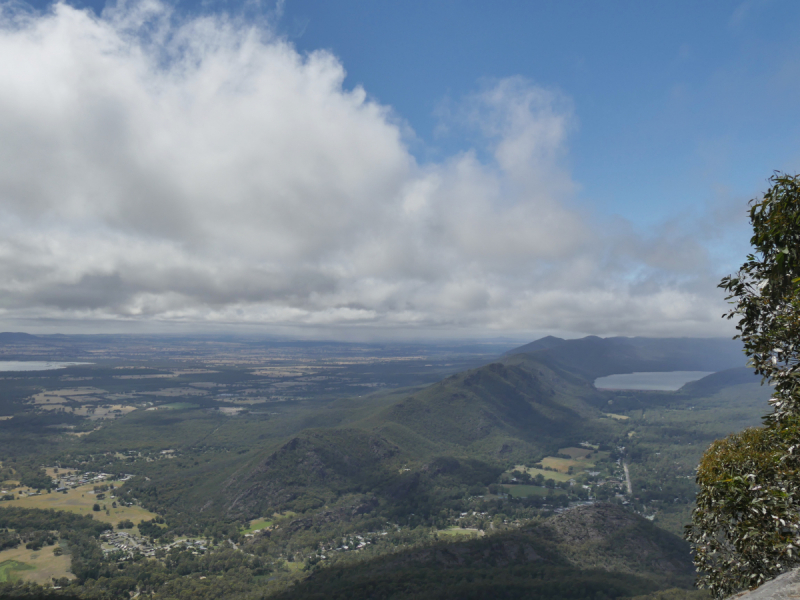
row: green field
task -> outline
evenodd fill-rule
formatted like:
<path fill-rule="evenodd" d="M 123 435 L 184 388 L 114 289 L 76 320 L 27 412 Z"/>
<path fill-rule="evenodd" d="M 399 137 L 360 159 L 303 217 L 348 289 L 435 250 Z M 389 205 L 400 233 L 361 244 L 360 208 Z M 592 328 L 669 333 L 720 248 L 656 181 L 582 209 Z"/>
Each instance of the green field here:
<path fill-rule="evenodd" d="M 13 573 L 20 571 L 27 571 L 36 569 L 32 566 L 15 560 L 4 560 L 0 565 L 0 583 L 12 581 L 15 581 L 19 578 Z"/>
<path fill-rule="evenodd" d="M 256 519 L 251 521 L 249 527 L 243 530 L 243 533 L 253 533 L 271 526 L 274 522 L 265 518 L 260 519 Z"/>
<path fill-rule="evenodd" d="M 551 479 L 558 482 L 563 482 L 568 481 L 574 476 L 564 473 L 535 468 L 529 468 L 518 464 L 514 469 L 529 473 L 533 477 L 534 477 L 540 474 L 546 479 Z"/>

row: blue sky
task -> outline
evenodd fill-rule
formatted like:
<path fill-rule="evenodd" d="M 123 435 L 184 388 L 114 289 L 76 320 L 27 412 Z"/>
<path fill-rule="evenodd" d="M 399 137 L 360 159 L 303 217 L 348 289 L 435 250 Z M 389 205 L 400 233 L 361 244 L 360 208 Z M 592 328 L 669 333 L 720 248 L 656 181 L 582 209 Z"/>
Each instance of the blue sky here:
<path fill-rule="evenodd" d="M 264 285 L 230 283 L 242 292 L 230 296 L 194 283 L 181 288 L 148 279 L 127 262 L 87 264 L 79 273 L 48 262 L 54 279 L 29 281 L 30 292 L 5 306 L 6 320 L 41 328 L 56 323 L 78 327 L 249 325 L 319 332 L 368 331 L 390 336 L 431 329 L 443 335 L 475 335 L 555 333 L 725 335 L 728 327 L 716 320 L 724 306 L 715 283 L 743 260 L 749 235 L 744 217 L 747 200 L 763 191 L 773 170 L 795 172 L 800 159 L 796 110 L 800 93 L 800 44 L 794 30 L 800 5 L 788 1 L 702 2 L 406 2 L 287 0 L 283 4 L 189 3 L 159 6 L 145 26 L 132 24 L 148 4 L 134 1 L 105 10 L 103 4 L 72 4 L 94 10 L 89 21 L 63 10 L 54 18 L 49 4 L 33 4 L 41 12 L 22 25 L 7 16 L 20 11 L 6 4 L 8 47 L 23 43 L 10 33 L 61 22 L 65 49 L 95 36 L 91 28 L 103 27 L 125 57 L 116 70 L 131 68 L 132 95 L 169 83 L 178 97 L 192 94 L 176 68 L 131 59 L 135 54 L 167 56 L 182 32 L 209 18 L 217 27 L 193 49 L 209 78 L 214 64 L 236 65 L 251 58 L 232 59 L 220 51 L 255 31 L 262 36 L 261 56 L 237 82 L 240 89 L 270 90 L 270 49 L 288 48 L 299 74 L 324 72 L 335 80 L 328 99 L 303 110 L 325 112 L 349 94 L 363 92 L 358 120 L 372 109 L 386 159 L 358 166 L 357 187 L 342 187 L 342 213 L 353 217 L 326 246 L 286 253 L 283 271 L 272 248 L 203 246 L 213 260 L 223 255 L 242 267 L 243 282 L 264 271 Z M 81 228 L 134 236 L 126 242 L 140 249 L 155 239 L 178 250 L 197 243 L 198 231 L 183 237 L 163 233 L 178 206 L 137 229 L 131 211 L 143 197 L 121 191 L 133 176 L 97 162 L 94 145 L 80 156 L 108 190 L 119 190 L 119 204 L 94 203 L 95 188 L 64 182 L 84 208 L 75 213 L 53 208 L 49 224 L 14 209 L 21 184 L 0 173 L 0 200 L 11 215 L 41 233 L 55 219 L 67 224 L 58 231 L 71 240 Z M 246 196 L 258 187 L 267 199 L 300 211 L 287 222 L 298 224 L 297 239 L 315 235 L 317 224 L 302 217 L 316 212 L 330 181 L 276 189 L 257 182 L 235 202 L 247 214 Z M 470 216 L 450 228 L 429 214 L 394 230 L 387 212 L 365 214 L 385 200 L 374 195 L 378 189 L 404 206 L 436 206 L 440 216 L 458 209 L 458 190 L 486 190 L 468 203 Z M 504 236 L 502 223 L 526 223 L 540 245 L 517 244 L 503 262 L 500 249 L 476 250 L 478 238 L 497 240 Z M 289 156 L 300 139 L 312 141 L 321 129 L 273 144 L 271 124 L 260 138 L 265 147 L 238 156 L 239 165 L 270 154 Z M 122 124 L 162 122 L 156 100 L 146 117 L 118 99 L 108 101 Z M 93 49 L 80 45 L 81 61 L 69 67 L 111 83 L 113 69 L 85 67 L 104 52 L 100 43 Z M 184 189 L 181 177 L 208 159 L 198 156 L 179 170 L 138 175 Z M 223 268 L 210 262 L 189 265 L 176 254 L 173 269 L 186 269 L 186 280 Z M 392 236 L 417 239 L 416 246 L 371 247 L 390 227 Z M 368 220 L 363 245 L 342 246 L 360 217 Z M 370 144 L 361 136 L 356 146 L 343 145 L 327 156 L 356 155 Z M 382 266 L 362 264 L 352 257 L 366 253 L 391 256 Z M 28 69 L 52 77 L 53 58 L 43 58 Z M 448 256 L 437 266 L 420 270 L 419 256 Z M 78 98 L 107 98 L 95 88 L 72 89 Z M 232 139 L 247 128 L 245 117 L 227 124 Z M 154 30 L 169 31 L 162 42 L 143 42 Z M 316 55 L 328 60 L 321 72 L 309 67 Z M 219 171 L 217 181 L 252 176 Z M 525 160 L 536 175 L 522 183 Z M 37 149 L 49 154 L 62 135 Z M 56 201 L 38 189 L 43 207 Z M 24 93 L 11 91 L 6 101 L 18 102 Z M 214 215 L 217 199 L 201 205 Z M 77 80 L 63 67 L 64 82 Z M 98 130 L 87 116 L 87 131 Z"/>
<path fill-rule="evenodd" d="M 691 212 L 722 195 L 740 200 L 758 192 L 773 169 L 795 171 L 800 157 L 797 144 L 800 122 L 795 116 L 800 99 L 800 45 L 795 26 L 800 15 L 800 5 L 792 2 L 457 2 L 337 2 L 288 0 L 279 26 L 303 52 L 327 47 L 340 57 L 348 73 L 347 85 L 360 84 L 409 123 L 425 143 L 418 155 L 453 152 L 469 140 L 435 135 L 443 105 L 460 100 L 486 81 L 520 74 L 537 84 L 560 91 L 572 100 L 578 124 L 569 141 L 569 162 L 582 189 L 581 198 L 644 224 L 684 211 Z"/>

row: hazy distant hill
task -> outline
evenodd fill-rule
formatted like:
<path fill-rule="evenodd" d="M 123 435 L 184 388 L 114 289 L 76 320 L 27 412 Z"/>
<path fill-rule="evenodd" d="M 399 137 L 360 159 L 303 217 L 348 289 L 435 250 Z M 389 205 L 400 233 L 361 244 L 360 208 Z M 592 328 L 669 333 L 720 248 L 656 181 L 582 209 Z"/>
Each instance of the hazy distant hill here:
<path fill-rule="evenodd" d="M 580 339 L 564 340 L 557 338 L 546 338 L 510 351 L 507 355 L 530 354 L 544 364 L 592 379 L 613 374 L 638 372 L 690 370 L 695 371 L 717 371 L 744 366 L 745 360 L 740 342 L 726 339 L 668 338 L 602 338 L 591 336 Z"/>
<path fill-rule="evenodd" d="M 279 598 L 361 599 L 374 598 L 414 599 L 441 598 L 577 598 L 631 596 L 666 587 L 691 587 L 694 571 L 686 543 L 678 537 L 661 530 L 642 518 L 614 505 L 599 504 L 576 508 L 519 531 L 467 541 L 443 543 L 382 557 L 345 568 L 319 569 L 309 578 Z"/>
<path fill-rule="evenodd" d="M 43 340 L 36 336 L 30 334 L 19 332 L 0 332 L 0 344 L 21 344 L 42 343 Z"/>

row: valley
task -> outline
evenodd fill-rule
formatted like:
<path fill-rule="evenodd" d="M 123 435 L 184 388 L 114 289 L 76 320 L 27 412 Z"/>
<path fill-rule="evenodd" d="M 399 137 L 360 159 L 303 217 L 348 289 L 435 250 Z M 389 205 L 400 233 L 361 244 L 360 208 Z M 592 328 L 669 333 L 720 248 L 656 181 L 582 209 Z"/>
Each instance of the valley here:
<path fill-rule="evenodd" d="M 688 546 L 680 539 L 694 500 L 694 467 L 710 441 L 759 423 L 770 393 L 744 366 L 740 347 L 726 340 L 650 340 L 643 338 L 544 339 L 516 349 L 509 344 L 373 345 L 224 339 L 0 334 L 0 360 L 83 362 L 47 371 L 0 372 L 0 528 L 0 562 L 7 559 L 12 580 L 54 584 L 58 594 L 149 594 L 157 598 L 487 597 L 501 587 L 514 597 L 610 598 L 639 596 L 677 587 L 686 598 L 696 595 Z M 594 380 L 616 374 L 703 370 L 713 374 L 688 383 L 677 390 L 597 389 Z M 59 559 L 59 575 L 43 579 L 46 569 L 16 556 L 27 544 Z"/>

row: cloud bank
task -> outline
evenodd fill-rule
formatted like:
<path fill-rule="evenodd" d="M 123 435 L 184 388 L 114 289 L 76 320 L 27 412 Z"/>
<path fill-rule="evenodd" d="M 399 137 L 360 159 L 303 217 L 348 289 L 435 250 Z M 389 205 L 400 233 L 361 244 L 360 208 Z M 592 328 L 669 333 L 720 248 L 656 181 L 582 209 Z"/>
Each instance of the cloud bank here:
<path fill-rule="evenodd" d="M 419 164 L 408 149 L 408 126 L 361 88 L 345 89 L 345 67 L 328 51 L 301 55 L 285 40 L 267 30 L 222 16 L 177 20 L 165 6 L 151 0 L 121 5 L 99 17 L 59 3 L 47 14 L 24 13 L 6 6 L 0 15 L 0 320 L 219 323 L 328 328 L 511 334 L 530 331 L 657 335 L 726 334 L 705 248 L 693 237 L 668 229 L 644 239 L 621 220 L 601 217 L 575 203 L 576 185 L 568 169 L 567 140 L 576 123 L 568 98 L 518 78 L 497 81 L 464 100 L 457 126 L 471 130 L 482 146 L 435 163 Z"/>

